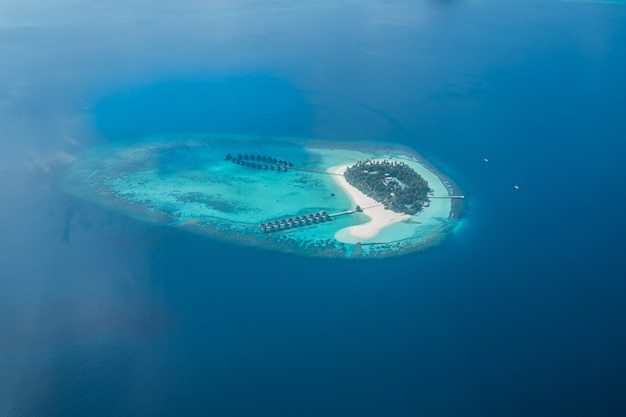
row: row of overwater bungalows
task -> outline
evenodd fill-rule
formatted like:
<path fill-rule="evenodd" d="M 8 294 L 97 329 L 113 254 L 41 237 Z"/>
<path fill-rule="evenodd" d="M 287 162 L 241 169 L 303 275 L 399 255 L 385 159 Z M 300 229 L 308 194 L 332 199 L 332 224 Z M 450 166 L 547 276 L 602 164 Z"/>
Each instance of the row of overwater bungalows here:
<path fill-rule="evenodd" d="M 285 172 L 288 170 L 288 166 L 282 165 L 278 165 L 257 163 L 253 162 L 236 159 L 231 159 L 232 162 L 242 166 L 248 167 L 248 168 L 268 170 L 280 172 Z"/>
<path fill-rule="evenodd" d="M 230 154 L 227 154 L 224 159 L 229 160 L 233 163 L 250 168 L 268 170 L 282 172 L 286 172 L 289 168 L 293 167 L 293 163 L 287 161 L 267 156 L 247 154 L 234 156 Z"/>
<path fill-rule="evenodd" d="M 325 211 L 306 215 L 297 216 L 271 222 L 261 223 L 259 226 L 260 230 L 266 233 L 271 232 L 284 230 L 302 226 L 309 225 L 332 220 L 332 217 Z"/>

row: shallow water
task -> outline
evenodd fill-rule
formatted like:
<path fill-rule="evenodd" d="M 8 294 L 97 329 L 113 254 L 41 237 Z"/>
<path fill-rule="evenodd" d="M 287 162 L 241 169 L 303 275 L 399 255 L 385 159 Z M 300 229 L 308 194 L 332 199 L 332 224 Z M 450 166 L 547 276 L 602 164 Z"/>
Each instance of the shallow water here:
<path fill-rule="evenodd" d="M 396 255 L 436 245 L 451 234 L 458 221 L 458 210 L 453 214 L 450 198 L 433 198 L 431 205 L 397 226 L 367 238 L 352 236 L 348 227 L 370 222 L 369 207 L 363 207 L 364 214 L 353 213 L 358 203 L 351 198 L 335 178 L 332 169 L 337 165 L 350 165 L 365 159 L 387 159 L 407 163 L 427 181 L 433 196 L 444 197 L 454 192 L 447 178 L 426 168 L 411 151 L 390 143 L 353 143 L 354 150 L 345 149 L 345 145 L 307 139 L 206 134 L 157 136 L 96 148 L 79 156 L 65 172 L 63 185 L 69 192 L 139 219 L 189 230 L 223 240 L 312 256 L 357 257 Z M 329 221 L 271 232 L 264 231 L 266 224 L 314 214 L 327 212 Z M 278 160 L 278 164 L 265 162 L 262 170 L 242 165 L 260 163 L 261 155 Z"/>

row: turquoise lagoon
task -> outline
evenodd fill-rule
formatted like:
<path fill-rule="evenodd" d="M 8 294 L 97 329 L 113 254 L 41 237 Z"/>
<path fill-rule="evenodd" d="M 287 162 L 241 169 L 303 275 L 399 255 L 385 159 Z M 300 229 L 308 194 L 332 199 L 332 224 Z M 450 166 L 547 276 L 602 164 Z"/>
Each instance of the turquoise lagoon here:
<path fill-rule="evenodd" d="M 436 245 L 448 236 L 459 222 L 460 204 L 446 198 L 433 199 L 430 206 L 411 218 L 384 228 L 374 237 L 357 241 L 346 237 L 345 228 L 368 222 L 367 213 L 351 213 L 334 216 L 333 220 L 276 232 L 265 233 L 258 227 L 262 223 L 323 211 L 332 214 L 353 210 L 356 204 L 327 169 L 367 159 L 401 160 L 411 165 L 428 181 L 434 196 L 443 196 L 457 192 L 455 184 L 422 159 L 416 152 L 400 145 L 385 143 L 339 143 L 297 138 L 211 134 L 163 135 L 110 144 L 94 148 L 81 155 L 65 174 L 64 187 L 74 194 L 145 221 L 150 221 L 242 244 L 312 256 L 357 258 L 396 255 Z M 249 154 L 269 156 L 292 162 L 297 169 L 280 172 L 248 168 L 224 159 L 227 154 Z"/>

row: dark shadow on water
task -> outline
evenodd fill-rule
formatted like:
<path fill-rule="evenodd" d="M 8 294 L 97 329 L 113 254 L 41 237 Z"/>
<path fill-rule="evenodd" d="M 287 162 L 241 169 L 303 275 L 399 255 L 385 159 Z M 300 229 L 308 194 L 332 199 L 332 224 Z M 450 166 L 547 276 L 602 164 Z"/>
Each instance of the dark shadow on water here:
<path fill-rule="evenodd" d="M 95 127 L 106 139 L 117 139 L 148 135 L 197 132 L 221 132 L 262 135 L 309 136 L 313 122 L 312 110 L 303 94 L 287 82 L 267 75 L 228 76 L 210 79 L 201 77 L 161 81 L 135 88 L 114 93 L 102 98 L 95 106 Z"/>
<path fill-rule="evenodd" d="M 145 136 L 190 133 L 229 133 L 262 136 L 308 137 L 331 140 L 383 140 L 404 141 L 410 133 L 390 112 L 350 98 L 322 91 L 307 90 L 267 74 L 248 74 L 236 76 L 190 76 L 157 81 L 144 85 L 120 89 L 99 99 L 94 106 L 94 127 L 99 134 L 108 140 L 132 139 Z"/>

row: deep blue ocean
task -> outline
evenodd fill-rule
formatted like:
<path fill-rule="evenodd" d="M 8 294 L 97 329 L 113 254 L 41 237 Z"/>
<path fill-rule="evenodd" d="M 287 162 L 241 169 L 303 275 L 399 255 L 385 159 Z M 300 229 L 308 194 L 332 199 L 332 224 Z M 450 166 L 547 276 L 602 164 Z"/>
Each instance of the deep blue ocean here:
<path fill-rule="evenodd" d="M 0 417 L 147 416 L 342 416 L 626 416 L 626 143 L 626 3 L 494 0 L 244 1 L 116 2 L 7 1 L 0 5 L 0 393 Z M 464 220 L 453 236 L 435 249 L 374 262 L 308 258 L 230 244 L 135 219 L 67 193 L 61 184 L 64 170 L 85 151 L 104 144 L 131 142 L 145 135 L 191 132 L 311 137 L 336 141 L 386 140 L 411 146 L 459 183 L 467 197 Z"/>

